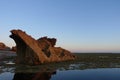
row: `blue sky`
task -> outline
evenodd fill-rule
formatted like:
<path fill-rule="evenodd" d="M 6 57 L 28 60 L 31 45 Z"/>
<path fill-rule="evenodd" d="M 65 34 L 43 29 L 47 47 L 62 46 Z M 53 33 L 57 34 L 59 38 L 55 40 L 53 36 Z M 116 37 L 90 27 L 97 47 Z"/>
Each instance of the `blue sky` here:
<path fill-rule="evenodd" d="M 71 51 L 72 52 L 120 52 L 120 4 L 120 0 L 0 0 L 0 41 L 5 43 L 7 46 L 11 46 L 15 45 L 14 41 L 10 38 L 9 37 L 10 33 L 9 31 L 13 29 L 21 29 L 25 31 L 33 37 L 37 39 L 43 36 L 54 37 L 58 39 L 57 45 L 55 46 L 60 46 Z"/>

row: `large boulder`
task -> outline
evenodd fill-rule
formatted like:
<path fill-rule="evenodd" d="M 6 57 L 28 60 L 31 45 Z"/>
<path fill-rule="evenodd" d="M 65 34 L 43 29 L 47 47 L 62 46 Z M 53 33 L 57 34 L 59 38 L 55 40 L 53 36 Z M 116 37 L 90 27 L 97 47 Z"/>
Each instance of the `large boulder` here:
<path fill-rule="evenodd" d="M 38 64 L 52 62 L 56 62 L 70 60 L 74 60 L 75 58 L 75 56 L 71 53 L 68 51 L 60 47 L 55 47 L 56 41 L 58 41 L 54 38 L 51 38 L 43 37 L 37 40 L 36 40 L 30 36 L 26 34 L 26 33 L 21 30 L 13 30 L 11 31 L 12 35 L 11 33 L 10 37 L 13 38 L 16 43 L 17 51 L 17 63 L 26 64 L 34 64 L 32 65 Z"/>

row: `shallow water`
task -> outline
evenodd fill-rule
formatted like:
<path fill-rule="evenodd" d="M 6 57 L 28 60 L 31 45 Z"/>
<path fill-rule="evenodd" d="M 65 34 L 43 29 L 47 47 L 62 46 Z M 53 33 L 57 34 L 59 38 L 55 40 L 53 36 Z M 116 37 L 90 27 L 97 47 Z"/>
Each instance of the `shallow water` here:
<path fill-rule="evenodd" d="M 16 73 L 8 72 L 4 72 L 0 74 L 0 80 L 39 80 L 37 79 L 42 80 L 120 80 L 120 70 L 119 68 L 115 68 L 109 69 L 111 68 L 108 68 L 104 69 L 95 69 L 79 70 L 67 70 L 63 71 L 57 70 L 56 72 L 52 73 L 48 72 L 38 73 Z"/>
<path fill-rule="evenodd" d="M 115 60 L 105 59 L 101 59 L 98 61 L 89 61 L 91 60 L 83 61 L 72 61 L 64 62 L 54 63 L 46 64 L 35 66 L 22 65 L 18 65 L 14 64 L 12 59 L 8 60 L 5 59 L 1 65 L 0 66 L 0 80 L 120 80 L 120 62 L 114 61 Z"/>
<path fill-rule="evenodd" d="M 110 63 L 112 64 L 108 67 L 101 68 L 101 66 L 97 67 L 93 66 L 93 64 L 95 65 L 95 63 L 85 63 L 69 64 L 63 64 L 56 63 L 52 64 L 36 66 L 28 66 L 20 65 L 16 65 L 10 64 L 12 65 L 1 66 L 0 69 L 0 80 L 120 80 L 120 68 L 119 68 L 117 63 L 116 63 L 117 65 Z"/>

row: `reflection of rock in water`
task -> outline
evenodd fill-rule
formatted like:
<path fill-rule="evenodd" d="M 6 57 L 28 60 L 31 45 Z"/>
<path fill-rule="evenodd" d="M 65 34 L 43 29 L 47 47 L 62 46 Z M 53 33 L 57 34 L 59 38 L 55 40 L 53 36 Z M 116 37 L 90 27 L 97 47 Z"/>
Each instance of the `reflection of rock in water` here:
<path fill-rule="evenodd" d="M 56 72 L 40 72 L 36 73 L 15 73 L 13 80 L 50 80 L 51 76 L 54 74 L 56 74 Z"/>

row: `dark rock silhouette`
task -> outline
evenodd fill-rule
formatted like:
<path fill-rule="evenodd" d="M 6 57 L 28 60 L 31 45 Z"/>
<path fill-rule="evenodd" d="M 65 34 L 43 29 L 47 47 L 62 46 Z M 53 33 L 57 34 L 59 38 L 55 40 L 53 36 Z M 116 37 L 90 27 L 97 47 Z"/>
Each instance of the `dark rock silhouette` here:
<path fill-rule="evenodd" d="M 75 58 L 75 56 L 68 51 L 64 49 L 63 49 L 60 47 L 54 47 L 56 43 L 57 40 L 55 38 L 51 38 L 43 37 L 37 40 L 36 40 L 30 36 L 26 34 L 26 33 L 21 30 L 13 30 L 11 31 L 12 35 L 11 33 L 10 37 L 13 38 L 16 43 L 17 51 L 17 62 L 15 63 L 27 64 L 31 64 L 35 65 L 43 63 L 54 62 L 64 61 L 69 60 L 74 60 Z"/>
<path fill-rule="evenodd" d="M 51 76 L 57 73 L 55 72 L 39 72 L 35 73 L 15 73 L 13 80 L 50 80 Z"/>
<path fill-rule="evenodd" d="M 10 47 L 6 46 L 4 43 L 0 42 L 0 50 L 5 50 L 9 51 L 10 49 Z"/>

